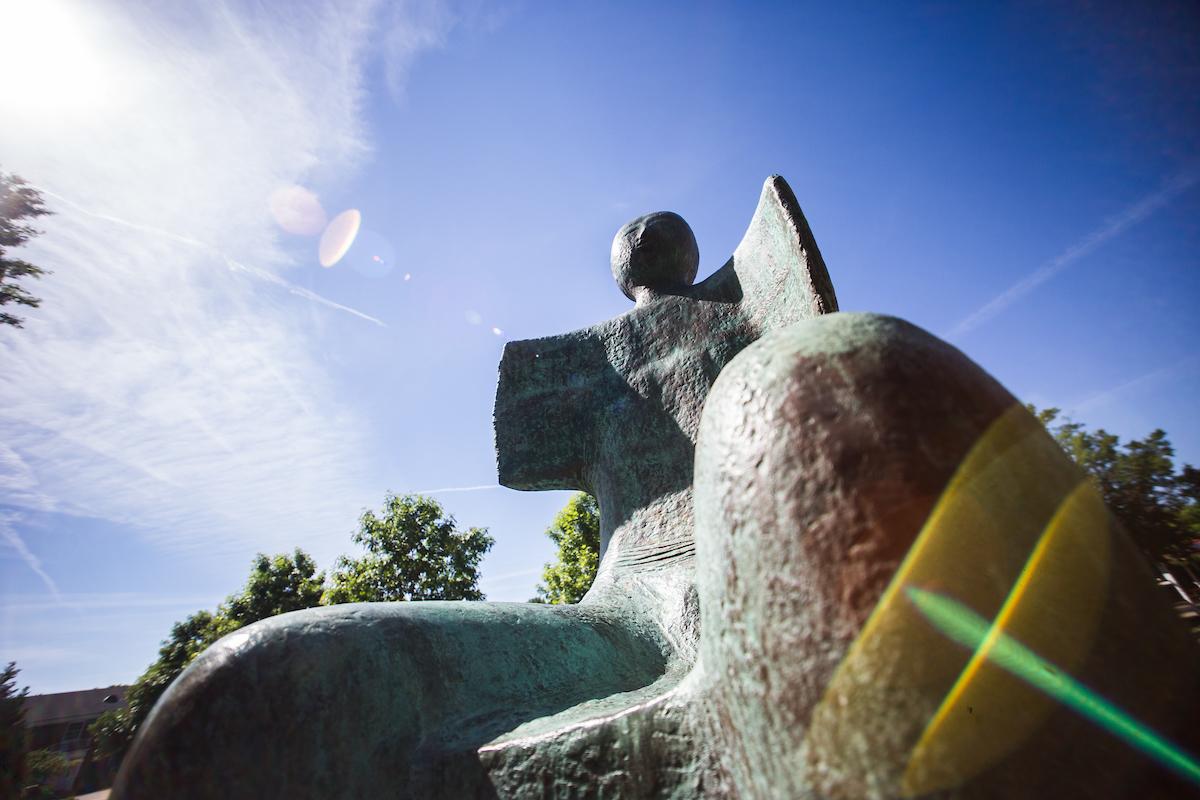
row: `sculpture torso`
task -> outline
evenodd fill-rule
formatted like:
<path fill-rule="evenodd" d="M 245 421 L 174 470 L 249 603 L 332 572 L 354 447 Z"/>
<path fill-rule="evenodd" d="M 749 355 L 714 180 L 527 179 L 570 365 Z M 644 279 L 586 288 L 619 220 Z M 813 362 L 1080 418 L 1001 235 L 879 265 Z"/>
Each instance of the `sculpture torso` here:
<path fill-rule="evenodd" d="M 689 570 L 694 552 L 692 486 L 694 450 L 704 401 L 723 366 L 766 331 L 838 309 L 824 263 L 788 185 L 777 176 L 766 183 L 754 218 L 734 257 L 700 285 L 644 285 L 626 289 L 637 298 L 635 308 L 612 320 L 563 335 L 508 343 L 501 363 L 495 417 L 500 483 L 518 489 L 579 489 L 593 494 L 600 504 L 602 564 L 588 602 L 629 591 L 625 577 L 658 570 Z M 676 216 L 667 240 L 634 243 L 658 252 L 692 235 Z M 644 224 L 637 219 L 619 233 L 613 251 L 629 259 L 628 231 Z M 685 279 L 696 271 L 684 264 L 678 269 Z"/>

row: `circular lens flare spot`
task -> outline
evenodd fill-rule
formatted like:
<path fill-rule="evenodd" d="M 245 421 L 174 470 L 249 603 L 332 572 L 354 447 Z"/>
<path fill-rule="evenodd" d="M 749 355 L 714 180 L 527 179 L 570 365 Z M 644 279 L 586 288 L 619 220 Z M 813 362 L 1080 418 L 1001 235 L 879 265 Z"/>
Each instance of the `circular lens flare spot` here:
<path fill-rule="evenodd" d="M 379 233 L 368 228 L 360 228 L 352 247 L 341 262 L 365 277 L 375 279 L 384 277 L 391 273 L 395 264 L 395 249 L 389 240 Z"/>
<path fill-rule="evenodd" d="M 268 203 L 272 216 L 281 229 L 291 234 L 311 236 L 319 233 L 326 227 L 327 215 L 314 192 L 298 185 L 287 185 L 276 189 L 270 196 Z"/>
<path fill-rule="evenodd" d="M 318 248 L 319 261 L 321 265 L 326 268 L 332 267 L 345 256 L 357 237 L 361 224 L 361 213 L 356 209 L 348 209 L 335 216 L 325 229 L 321 237 Z"/>

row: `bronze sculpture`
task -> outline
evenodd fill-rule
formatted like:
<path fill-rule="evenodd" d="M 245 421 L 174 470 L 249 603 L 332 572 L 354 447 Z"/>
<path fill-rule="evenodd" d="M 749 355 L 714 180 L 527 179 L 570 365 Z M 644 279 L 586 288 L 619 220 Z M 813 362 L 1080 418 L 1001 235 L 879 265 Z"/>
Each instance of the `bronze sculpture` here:
<path fill-rule="evenodd" d="M 508 344 L 501 363 L 494 421 L 500 482 L 517 489 L 580 488 L 598 497 L 602 521 L 602 564 L 592 590 L 577 607 L 487 603 L 356 604 L 296 612 L 251 626 L 216 643 L 163 696 L 126 760 L 113 797 L 780 797 L 1008 796 L 1053 789 L 1060 796 L 1120 796 L 1139 782 L 1175 780 L 1151 758 L 997 672 L 986 641 L 971 650 L 922 617 L 920 603 L 955 598 L 996 619 L 992 641 L 1012 628 L 1035 638 L 1047 632 L 1019 601 L 1092 585 L 1053 625 L 1082 631 L 1053 652 L 1164 733 L 1195 708 L 1196 655 L 1122 535 L 1091 502 L 1073 467 L 1007 392 L 958 351 L 904 322 L 874 315 L 840 314 L 826 268 L 790 187 L 775 176 L 767 181 L 751 225 L 731 260 L 698 285 L 695 240 L 681 217 L 659 211 L 619 230 L 613 248 L 613 276 L 636 307 L 617 318 L 568 334 Z M 1149 676 L 1132 647 L 1173 662 L 1169 676 Z M 962 561 L 979 553 L 989 560 L 975 582 L 962 580 Z M 1002 732 L 1000 745 L 981 744 L 979 727 Z M 1055 566 L 1083 550 L 1082 571 Z"/>

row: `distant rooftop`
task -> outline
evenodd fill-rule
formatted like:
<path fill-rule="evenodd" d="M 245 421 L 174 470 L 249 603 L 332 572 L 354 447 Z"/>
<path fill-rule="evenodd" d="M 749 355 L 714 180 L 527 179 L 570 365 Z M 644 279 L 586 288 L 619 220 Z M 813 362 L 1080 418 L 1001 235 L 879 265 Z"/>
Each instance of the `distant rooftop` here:
<path fill-rule="evenodd" d="M 116 685 L 107 687 L 69 692 L 27 696 L 24 702 L 26 726 L 31 728 L 54 723 L 94 719 L 105 711 L 122 707 L 129 685 Z"/>

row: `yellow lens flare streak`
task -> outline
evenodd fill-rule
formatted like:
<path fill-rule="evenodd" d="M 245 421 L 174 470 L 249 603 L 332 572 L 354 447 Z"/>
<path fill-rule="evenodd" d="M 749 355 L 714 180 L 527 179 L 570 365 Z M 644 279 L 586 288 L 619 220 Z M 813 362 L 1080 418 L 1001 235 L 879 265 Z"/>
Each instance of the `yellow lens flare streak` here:
<path fill-rule="evenodd" d="M 1113 705 L 1012 637 L 1003 632 L 966 606 L 949 597 L 913 586 L 904 589 L 906 596 L 937 630 L 964 647 L 975 650 L 987 643 L 987 658 L 999 666 L 1153 758 L 1180 775 L 1200 786 L 1200 763 L 1170 742 Z"/>
<path fill-rule="evenodd" d="M 963 459 L 929 513 L 893 577 L 813 707 L 803 749 L 803 762 L 795 768 L 810 772 L 828 795 L 855 796 L 864 774 L 893 797 L 903 794 L 901 786 L 959 785 L 1016 749 L 1054 708 L 1051 702 L 1024 704 L 1020 715 L 1011 715 L 1013 690 L 1040 702 L 1041 697 L 999 670 L 991 669 L 1010 683 L 1003 694 L 975 706 L 989 711 L 987 718 L 1007 718 L 987 735 L 976 733 L 936 742 L 939 758 L 917 763 L 931 768 L 915 778 L 911 774 L 913 749 L 970 663 L 970 654 L 950 645 L 903 597 L 903 586 L 932 586 L 992 615 L 999 613 L 1050 524 L 1079 483 L 1080 474 L 1036 420 L 1022 406 L 1014 405 L 990 425 Z M 1089 651 L 1094 623 L 1072 622 L 1088 635 L 1071 641 L 1072 654 L 1052 648 L 1054 655 L 1068 662 Z M 1107 547 L 1096 547 L 1099 571 L 1107 570 Z"/>
<path fill-rule="evenodd" d="M 932 718 L 912 752 L 902 782 L 904 794 L 912 797 L 956 784 L 967 776 L 977 774 L 1025 741 L 1052 709 L 1052 703 L 989 661 L 991 651 L 1001 634 L 1014 634 L 1068 669 L 1076 670 L 1085 663 L 1101 617 L 1107 592 L 1110 555 L 1110 521 L 1106 507 L 1090 481 L 1084 479 L 1067 495 L 1046 526 L 997 614 L 988 638 L 982 642 Z"/>

